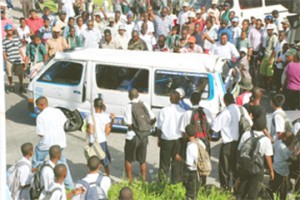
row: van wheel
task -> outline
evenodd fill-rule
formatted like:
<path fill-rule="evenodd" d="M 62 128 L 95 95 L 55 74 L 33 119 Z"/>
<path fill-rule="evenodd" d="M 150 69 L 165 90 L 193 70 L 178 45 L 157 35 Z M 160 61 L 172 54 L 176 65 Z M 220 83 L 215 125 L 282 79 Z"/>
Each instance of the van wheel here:
<path fill-rule="evenodd" d="M 67 119 L 67 121 L 64 128 L 66 132 L 71 132 L 79 130 L 81 130 L 81 128 L 83 124 L 83 119 L 81 115 L 78 110 L 71 111 L 68 109 L 61 107 L 56 107 L 59 109 L 64 113 Z"/>

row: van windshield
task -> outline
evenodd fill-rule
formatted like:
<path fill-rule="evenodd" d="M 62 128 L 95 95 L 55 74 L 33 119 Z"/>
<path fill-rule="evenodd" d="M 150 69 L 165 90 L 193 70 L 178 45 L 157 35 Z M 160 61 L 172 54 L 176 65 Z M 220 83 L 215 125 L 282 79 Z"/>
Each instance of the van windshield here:
<path fill-rule="evenodd" d="M 194 73 L 180 72 L 161 70 L 157 70 L 155 73 L 155 93 L 156 95 L 165 96 L 169 96 L 170 92 L 176 89 L 176 88 L 180 88 L 184 89 L 186 95 L 184 97 L 189 98 L 192 93 L 195 92 L 202 92 L 202 99 L 207 99 L 209 96 L 209 83 L 207 74 L 203 73 Z"/>
<path fill-rule="evenodd" d="M 262 7 L 262 0 L 239 0 L 240 8 L 241 9 L 248 9 Z"/>
<path fill-rule="evenodd" d="M 267 6 L 276 5 L 284 3 L 285 2 L 283 2 L 280 0 L 265 0 L 265 5 Z"/>

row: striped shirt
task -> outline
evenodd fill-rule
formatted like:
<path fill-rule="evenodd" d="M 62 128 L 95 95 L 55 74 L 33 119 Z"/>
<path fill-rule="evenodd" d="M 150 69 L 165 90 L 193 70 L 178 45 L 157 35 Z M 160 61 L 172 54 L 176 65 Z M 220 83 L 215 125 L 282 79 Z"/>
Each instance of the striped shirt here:
<path fill-rule="evenodd" d="M 3 41 L 3 52 L 5 52 L 8 60 L 9 62 L 13 63 L 18 60 L 22 61 L 19 49 L 21 48 L 21 44 L 19 38 L 14 36 L 12 39 L 5 38 Z"/>
<path fill-rule="evenodd" d="M 170 32 L 173 26 L 173 22 L 171 18 L 168 16 L 167 16 L 163 18 L 159 16 L 156 16 L 154 20 L 154 24 L 155 28 L 156 36 L 157 37 L 161 35 L 168 36 L 168 35 Z"/>

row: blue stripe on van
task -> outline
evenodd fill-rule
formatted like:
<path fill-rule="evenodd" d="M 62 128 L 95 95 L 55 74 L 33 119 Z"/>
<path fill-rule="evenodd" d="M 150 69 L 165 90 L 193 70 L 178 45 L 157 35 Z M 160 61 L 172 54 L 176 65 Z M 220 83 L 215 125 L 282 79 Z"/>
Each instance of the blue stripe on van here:
<path fill-rule="evenodd" d="M 220 80 L 221 86 L 222 84 L 222 89 L 224 93 L 225 94 L 226 93 L 225 88 L 225 86 L 220 72 L 218 75 Z"/>
<path fill-rule="evenodd" d="M 210 94 L 208 98 L 208 100 L 212 100 L 214 97 L 214 89 L 215 91 L 214 86 L 213 75 L 209 73 L 207 75 L 209 83 L 209 94 Z"/>

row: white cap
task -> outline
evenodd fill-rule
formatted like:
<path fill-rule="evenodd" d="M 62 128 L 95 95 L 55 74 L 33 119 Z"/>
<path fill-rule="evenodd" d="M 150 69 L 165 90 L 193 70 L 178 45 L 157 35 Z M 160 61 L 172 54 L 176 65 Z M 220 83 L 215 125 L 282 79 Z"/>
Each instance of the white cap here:
<path fill-rule="evenodd" d="M 196 14 L 198 14 L 202 12 L 200 11 L 202 10 L 198 9 L 196 10 Z"/>
<path fill-rule="evenodd" d="M 267 30 L 274 29 L 272 30 L 276 29 L 276 25 L 271 23 L 272 24 L 268 24 L 266 28 Z"/>
<path fill-rule="evenodd" d="M 239 18 L 238 17 L 234 17 L 234 19 L 233 17 L 231 21 L 234 22 L 239 22 Z"/>
<path fill-rule="evenodd" d="M 120 26 L 119 24 L 119 29 L 117 30 L 125 30 L 126 31 L 125 25 L 121 24 Z"/>
<path fill-rule="evenodd" d="M 179 93 L 180 98 L 184 98 L 185 96 L 185 91 L 181 88 L 177 88 L 175 91 Z"/>
<path fill-rule="evenodd" d="M 240 52 L 244 52 L 247 56 L 248 52 L 248 49 L 246 47 L 242 47 L 240 50 Z"/>
<path fill-rule="evenodd" d="M 184 2 L 182 5 L 182 7 L 189 7 L 190 6 L 188 2 Z"/>
<path fill-rule="evenodd" d="M 188 14 L 188 18 L 195 18 L 196 16 L 197 15 L 193 12 L 191 10 Z"/>
<path fill-rule="evenodd" d="M 212 0 L 212 4 L 218 4 L 218 0 Z"/>

